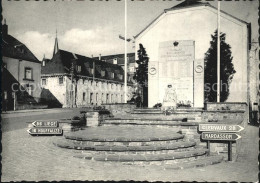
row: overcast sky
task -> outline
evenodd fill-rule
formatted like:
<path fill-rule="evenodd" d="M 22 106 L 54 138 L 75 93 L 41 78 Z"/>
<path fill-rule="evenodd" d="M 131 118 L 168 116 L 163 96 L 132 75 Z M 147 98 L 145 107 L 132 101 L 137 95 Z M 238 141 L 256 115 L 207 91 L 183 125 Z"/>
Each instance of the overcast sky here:
<path fill-rule="evenodd" d="M 80 1 L 73 0 L 55 1 L 51 0 L 47 1 L 12 1 L 2 0 L 3 16 L 7 21 L 9 28 L 9 34 L 13 36 L 22 42 L 34 53 L 37 58 L 41 60 L 44 54 L 50 59 L 53 51 L 56 28 L 57 29 L 60 49 L 66 50 L 88 56 L 92 55 L 96 56 L 100 53 L 103 55 L 124 53 L 124 41 L 118 38 L 119 34 L 124 35 L 124 1 L 108 0 L 110 1 L 88 1 L 90 0 Z M 147 1 L 128 1 L 128 37 L 131 38 L 136 35 L 164 10 L 182 2 L 182 1 L 145 0 Z M 257 40 L 258 36 L 258 8 L 259 4 L 258 0 L 248 1 L 241 1 L 221 2 L 221 9 L 232 15 L 249 23 L 252 23 L 252 39 Z M 128 52 L 134 52 L 133 43 L 128 43 Z M 209 3 L 216 7 L 218 3 L 214 1 Z"/>

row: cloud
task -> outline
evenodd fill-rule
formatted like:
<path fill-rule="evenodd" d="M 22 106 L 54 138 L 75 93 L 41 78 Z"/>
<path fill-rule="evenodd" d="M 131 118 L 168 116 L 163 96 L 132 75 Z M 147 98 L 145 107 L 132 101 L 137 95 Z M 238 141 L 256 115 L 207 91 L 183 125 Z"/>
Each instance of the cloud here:
<path fill-rule="evenodd" d="M 76 28 L 66 31 L 65 34 L 60 37 L 60 42 L 64 49 L 72 51 L 76 53 L 82 54 L 87 56 L 91 56 L 93 54 L 95 57 L 99 54 L 105 55 L 106 54 L 120 53 L 123 52 L 123 41 L 118 40 L 118 35 L 117 33 L 113 31 L 112 27 L 98 27 L 94 29 L 84 30 Z"/>
<path fill-rule="evenodd" d="M 36 57 L 40 60 L 42 59 L 44 54 L 45 54 L 49 59 L 52 54 L 54 45 L 54 37 L 47 33 L 45 33 L 43 34 L 36 31 L 28 31 L 23 34 L 19 34 L 17 37 L 17 39 L 26 45 Z"/>
<path fill-rule="evenodd" d="M 91 57 L 91 55 L 98 56 L 98 54 L 106 55 L 111 54 L 116 54 L 124 52 L 124 41 L 119 39 L 118 36 L 119 33 L 113 30 L 113 26 L 109 27 L 97 27 L 94 29 L 90 29 L 82 30 L 84 29 L 75 28 L 65 31 L 65 33 L 61 35 L 58 35 L 59 48 L 65 50 L 76 53 Z M 37 58 L 41 60 L 44 54 L 46 55 L 46 58 L 51 58 L 54 46 L 55 35 L 47 33 L 42 33 L 35 31 L 29 31 L 18 35 L 18 39 L 22 42 L 34 53 Z"/>

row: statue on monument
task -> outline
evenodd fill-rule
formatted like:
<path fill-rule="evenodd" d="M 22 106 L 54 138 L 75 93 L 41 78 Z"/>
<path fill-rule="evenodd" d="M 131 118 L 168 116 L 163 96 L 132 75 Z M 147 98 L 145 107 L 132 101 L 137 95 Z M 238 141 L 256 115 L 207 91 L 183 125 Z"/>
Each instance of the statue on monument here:
<path fill-rule="evenodd" d="M 165 91 L 165 95 L 163 100 L 162 109 L 166 111 L 169 110 L 175 110 L 177 106 L 177 97 L 175 89 L 173 88 L 171 84 L 169 84 L 166 89 Z"/>

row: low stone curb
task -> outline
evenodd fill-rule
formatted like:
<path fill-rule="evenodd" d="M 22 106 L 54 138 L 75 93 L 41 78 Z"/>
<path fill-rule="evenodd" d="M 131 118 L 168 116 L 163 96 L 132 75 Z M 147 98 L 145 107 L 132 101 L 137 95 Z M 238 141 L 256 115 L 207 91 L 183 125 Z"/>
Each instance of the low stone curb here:
<path fill-rule="evenodd" d="M 114 151 L 118 152 L 131 151 L 154 151 L 171 150 L 175 150 L 181 148 L 186 148 L 193 147 L 197 144 L 194 142 L 186 142 L 182 141 L 173 143 L 171 144 L 157 145 L 135 146 L 121 145 L 117 146 L 113 145 L 109 146 L 110 145 L 90 145 L 82 143 L 78 144 L 76 144 L 72 141 L 64 140 L 66 139 L 63 139 L 59 140 L 55 141 L 57 142 L 53 142 L 53 144 L 59 147 L 64 148 L 82 150 L 101 151 Z"/>
<path fill-rule="evenodd" d="M 152 137 L 146 138 L 138 137 L 140 138 L 135 137 L 131 138 L 119 137 L 105 137 L 107 138 L 99 137 L 86 136 L 82 135 L 83 136 L 76 134 L 70 134 L 64 135 L 66 139 L 81 141 L 85 141 L 100 142 L 143 142 L 160 141 L 168 141 L 181 139 L 185 138 L 183 137 L 185 136 L 177 133 L 163 137 Z"/>
<path fill-rule="evenodd" d="M 154 125 L 165 126 L 197 126 L 200 124 L 197 122 L 165 122 L 157 121 L 145 122 L 139 121 L 141 122 L 118 122 L 113 120 L 113 121 L 106 120 L 106 121 L 101 123 L 101 125 L 152 125 L 156 126 Z"/>
<path fill-rule="evenodd" d="M 211 156 L 205 157 L 201 159 L 196 160 L 189 162 L 182 163 L 178 163 L 175 165 L 167 165 L 162 168 L 166 169 L 171 169 L 175 170 L 182 169 L 191 168 L 204 167 L 210 165 L 216 164 L 222 162 L 223 158 L 224 157 L 219 155 L 217 156 Z"/>
<path fill-rule="evenodd" d="M 204 155 L 208 153 L 208 150 L 206 149 L 197 149 L 190 151 L 176 152 L 165 154 L 151 154 L 141 155 L 137 154 L 121 155 L 112 154 L 112 155 L 101 154 L 97 155 L 76 155 L 73 157 L 91 160 L 102 161 L 116 161 L 120 162 L 137 161 L 160 161 L 171 160 L 188 158 L 193 157 L 200 156 Z"/>

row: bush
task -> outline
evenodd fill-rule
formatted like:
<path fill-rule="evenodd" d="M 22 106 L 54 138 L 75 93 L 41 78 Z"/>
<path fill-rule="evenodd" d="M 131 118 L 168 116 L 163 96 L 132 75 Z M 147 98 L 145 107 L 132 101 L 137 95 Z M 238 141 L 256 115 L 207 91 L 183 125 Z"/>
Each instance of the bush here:
<path fill-rule="evenodd" d="M 162 104 L 160 103 L 158 103 L 154 105 L 153 108 L 161 108 L 162 106 Z"/>

